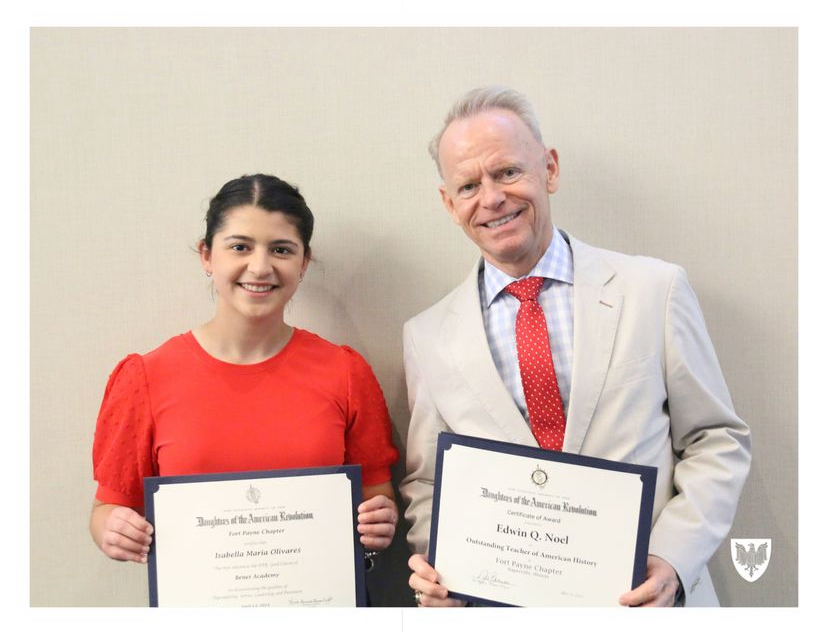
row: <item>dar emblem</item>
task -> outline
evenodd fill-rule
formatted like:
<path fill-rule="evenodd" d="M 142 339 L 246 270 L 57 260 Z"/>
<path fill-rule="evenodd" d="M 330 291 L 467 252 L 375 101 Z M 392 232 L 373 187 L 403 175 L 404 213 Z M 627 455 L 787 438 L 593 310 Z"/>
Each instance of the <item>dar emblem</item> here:
<path fill-rule="evenodd" d="M 731 556 L 734 566 L 739 574 L 748 582 L 754 582 L 762 576 L 767 568 L 771 555 L 772 544 L 771 539 L 731 539 Z"/>
<path fill-rule="evenodd" d="M 535 469 L 531 474 L 531 479 L 533 483 L 539 487 L 543 488 L 545 484 L 548 480 L 548 475 L 545 470 L 541 469 L 539 465 Z"/>
<path fill-rule="evenodd" d="M 260 490 L 250 485 L 246 493 L 246 499 L 254 504 L 258 504 L 261 494 Z"/>

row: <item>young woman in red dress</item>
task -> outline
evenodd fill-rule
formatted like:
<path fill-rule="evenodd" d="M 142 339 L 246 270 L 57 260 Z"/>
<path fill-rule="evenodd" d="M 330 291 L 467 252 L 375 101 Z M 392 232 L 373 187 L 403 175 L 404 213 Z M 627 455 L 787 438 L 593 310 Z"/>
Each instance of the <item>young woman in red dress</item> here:
<path fill-rule="evenodd" d="M 94 474 L 98 485 L 89 526 L 94 540 L 107 557 L 146 563 L 153 528 L 143 516 L 143 477 L 361 464 L 364 500 L 358 507 L 358 529 L 362 543 L 368 550 L 381 550 L 390 545 L 398 518 L 389 472 L 399 455 L 391 440 L 390 420 L 380 387 L 370 367 L 357 352 L 285 323 L 284 310 L 300 284 L 311 259 L 312 214 L 298 190 L 276 177 L 258 174 L 228 181 L 211 201 L 206 217 L 206 234 L 199 244 L 201 266 L 215 286 L 216 310 L 212 320 L 174 337 L 146 355 L 131 354 L 119 363 L 109 378 L 97 423 L 93 451 Z"/>

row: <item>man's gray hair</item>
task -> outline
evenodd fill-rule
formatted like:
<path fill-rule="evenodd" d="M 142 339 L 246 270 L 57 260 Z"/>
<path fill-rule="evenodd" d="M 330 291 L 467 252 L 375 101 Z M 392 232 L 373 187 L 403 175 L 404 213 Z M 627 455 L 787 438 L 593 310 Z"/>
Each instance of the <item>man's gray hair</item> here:
<path fill-rule="evenodd" d="M 496 109 L 504 109 L 512 112 L 520 118 L 528 128 L 533 136 L 540 144 L 544 145 L 539 124 L 529 101 L 524 95 L 510 88 L 496 85 L 473 89 L 460 98 L 450 109 L 440 131 L 431 141 L 428 148 L 431 156 L 437 165 L 438 171 L 442 177 L 439 159 L 439 145 L 443 135 L 450 124 L 457 119 L 469 118 L 485 111 Z"/>

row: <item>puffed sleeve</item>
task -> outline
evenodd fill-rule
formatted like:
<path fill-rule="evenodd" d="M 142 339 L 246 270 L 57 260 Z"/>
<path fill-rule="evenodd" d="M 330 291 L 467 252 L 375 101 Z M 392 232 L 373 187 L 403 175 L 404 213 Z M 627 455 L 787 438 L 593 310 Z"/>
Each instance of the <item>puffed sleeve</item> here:
<path fill-rule="evenodd" d="M 128 356 L 118 364 L 110 376 L 98 417 L 93 446 L 93 459 L 94 477 L 98 484 L 96 497 L 99 501 L 138 508 L 143 507 L 143 477 L 155 475 L 157 470 L 153 453 L 153 426 L 148 387 L 143 361 L 140 355 L 134 354 Z"/>
<path fill-rule="evenodd" d="M 386 403 L 380 386 L 372 370 L 365 360 L 355 351 L 348 347 L 343 347 L 347 353 L 349 369 L 348 390 L 348 410 L 345 440 L 345 463 L 362 465 L 362 482 L 364 486 L 376 485 L 391 480 L 390 467 L 398 461 L 399 454 L 392 441 L 390 419 Z"/>

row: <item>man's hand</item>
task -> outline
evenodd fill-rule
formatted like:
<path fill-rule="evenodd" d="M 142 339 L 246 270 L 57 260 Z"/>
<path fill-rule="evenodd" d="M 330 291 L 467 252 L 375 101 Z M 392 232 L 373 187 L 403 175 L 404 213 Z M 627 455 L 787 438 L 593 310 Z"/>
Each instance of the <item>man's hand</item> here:
<path fill-rule="evenodd" d="M 409 558 L 409 567 L 413 572 L 409 580 L 410 587 L 420 594 L 417 604 L 424 607 L 455 607 L 464 606 L 465 602 L 448 597 L 448 590 L 438 583 L 439 577 L 434 568 L 430 566 L 423 555 L 415 554 Z"/>
<path fill-rule="evenodd" d="M 647 562 L 646 578 L 643 583 L 634 589 L 622 595 L 619 600 L 620 604 L 626 606 L 659 607 L 673 607 L 676 596 L 680 584 L 675 569 L 663 559 L 653 555 L 648 555 Z"/>

